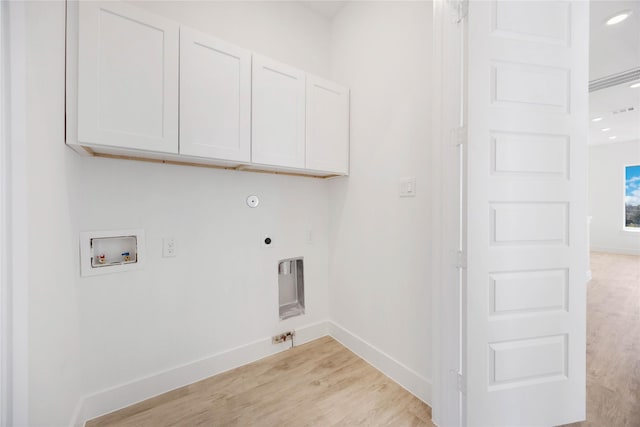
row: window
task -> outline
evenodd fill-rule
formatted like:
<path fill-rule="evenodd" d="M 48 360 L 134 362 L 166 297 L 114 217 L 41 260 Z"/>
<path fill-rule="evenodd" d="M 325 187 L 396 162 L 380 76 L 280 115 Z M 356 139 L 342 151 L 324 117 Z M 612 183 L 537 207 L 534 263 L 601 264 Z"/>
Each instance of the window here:
<path fill-rule="evenodd" d="M 640 165 L 625 166 L 625 228 L 629 228 L 635 230 L 640 231 Z"/>

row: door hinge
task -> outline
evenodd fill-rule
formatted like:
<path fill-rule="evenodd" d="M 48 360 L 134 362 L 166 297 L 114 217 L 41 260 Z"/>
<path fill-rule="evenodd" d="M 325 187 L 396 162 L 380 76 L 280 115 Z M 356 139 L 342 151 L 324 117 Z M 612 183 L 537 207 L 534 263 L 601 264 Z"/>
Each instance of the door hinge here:
<path fill-rule="evenodd" d="M 453 10 L 454 14 L 454 23 L 458 24 L 462 22 L 468 15 L 468 0 L 449 0 L 449 4 L 450 4 Z"/>
<path fill-rule="evenodd" d="M 457 250 L 455 256 L 456 256 L 455 263 L 456 268 L 461 269 L 466 269 L 467 267 L 467 256 L 465 251 Z"/>
<path fill-rule="evenodd" d="M 465 394 L 466 394 L 466 384 L 464 380 L 464 376 L 460 373 L 457 373 L 457 388 L 460 393 Z"/>
<path fill-rule="evenodd" d="M 452 144 L 456 147 L 463 146 L 466 144 L 467 138 L 467 131 L 466 127 L 462 126 L 463 127 L 457 127 L 453 129 L 452 130 L 453 135 L 452 140 Z"/>

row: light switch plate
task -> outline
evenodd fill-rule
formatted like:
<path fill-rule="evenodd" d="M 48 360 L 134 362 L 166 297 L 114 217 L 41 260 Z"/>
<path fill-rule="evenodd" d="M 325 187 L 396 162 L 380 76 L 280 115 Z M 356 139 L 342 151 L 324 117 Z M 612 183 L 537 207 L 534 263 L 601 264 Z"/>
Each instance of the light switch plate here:
<path fill-rule="evenodd" d="M 416 177 L 406 177 L 400 179 L 399 189 L 399 193 L 400 197 L 415 197 L 416 189 Z"/>

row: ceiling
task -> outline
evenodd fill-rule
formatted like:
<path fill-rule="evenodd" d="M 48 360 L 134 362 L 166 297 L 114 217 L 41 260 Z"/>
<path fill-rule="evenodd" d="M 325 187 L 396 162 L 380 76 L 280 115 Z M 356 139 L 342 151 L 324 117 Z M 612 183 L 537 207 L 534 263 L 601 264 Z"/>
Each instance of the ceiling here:
<path fill-rule="evenodd" d="M 338 1 L 326 0 L 324 1 L 302 1 L 302 4 L 315 12 L 328 19 L 333 19 L 337 14 L 344 6 L 346 2 L 344 1 Z"/>
<path fill-rule="evenodd" d="M 640 1 L 591 0 L 590 45 L 590 80 L 594 80 L 640 67 Z M 636 140 L 640 140 L 640 88 L 630 89 L 630 82 L 590 93 L 590 118 L 602 117 L 602 121 L 590 122 L 590 144 L 603 144 Z M 606 26 L 605 21 L 619 12 L 628 10 L 633 13 L 624 21 L 616 25 Z M 601 129 L 611 129 L 606 132 Z"/>

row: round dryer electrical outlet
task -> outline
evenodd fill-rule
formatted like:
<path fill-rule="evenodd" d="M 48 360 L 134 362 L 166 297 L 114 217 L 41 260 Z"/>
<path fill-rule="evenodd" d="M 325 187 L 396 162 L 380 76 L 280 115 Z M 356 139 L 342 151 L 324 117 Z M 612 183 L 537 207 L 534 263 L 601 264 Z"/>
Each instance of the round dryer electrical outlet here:
<path fill-rule="evenodd" d="M 246 202 L 248 206 L 252 208 L 256 208 L 259 204 L 259 200 L 258 196 L 254 195 L 250 195 L 249 197 L 248 195 Z"/>

